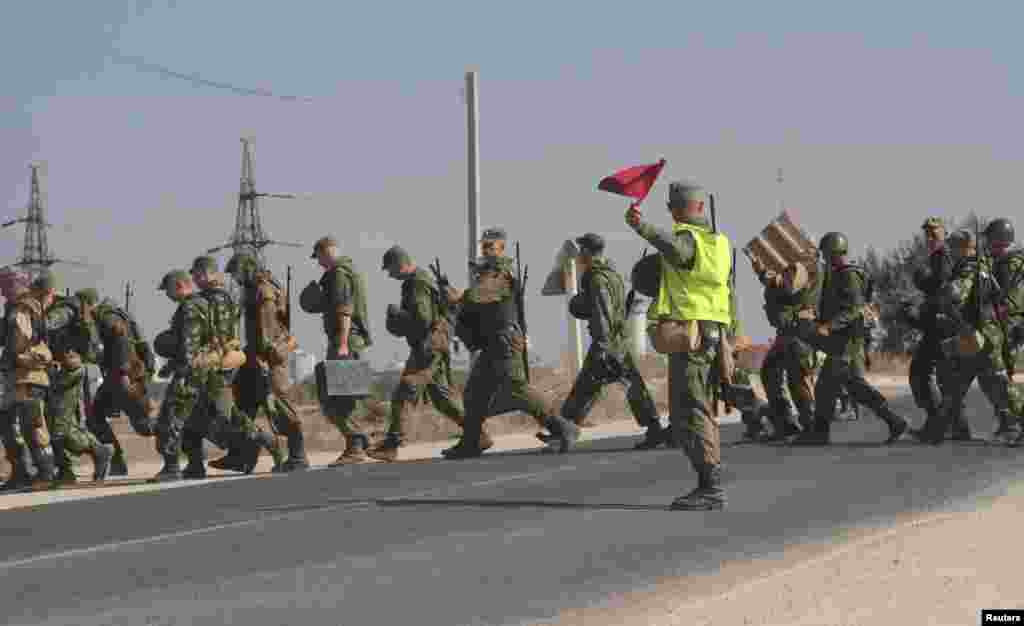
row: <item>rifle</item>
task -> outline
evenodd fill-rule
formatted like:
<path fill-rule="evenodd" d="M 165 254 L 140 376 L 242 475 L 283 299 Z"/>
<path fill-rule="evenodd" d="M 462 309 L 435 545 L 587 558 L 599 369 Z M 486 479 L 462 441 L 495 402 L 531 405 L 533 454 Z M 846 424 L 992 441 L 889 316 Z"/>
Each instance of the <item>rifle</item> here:
<path fill-rule="evenodd" d="M 438 289 L 438 305 L 441 315 L 446 318 L 452 327 L 452 332 L 454 333 L 455 320 L 451 319 L 452 310 L 449 304 L 447 293 L 450 286 L 450 282 L 448 278 L 441 270 L 439 258 L 435 257 L 434 263 L 428 266 L 434 276 Z M 461 349 L 460 344 L 453 336 L 451 340 L 453 351 L 459 353 Z"/>
<path fill-rule="evenodd" d="M 514 291 L 516 300 L 517 314 L 524 340 L 523 351 L 524 370 L 527 383 L 530 383 L 530 373 L 528 353 L 528 347 L 526 346 L 527 330 L 527 326 L 525 312 L 525 286 L 528 276 L 528 266 L 524 269 L 521 264 L 520 249 L 518 240 L 515 247 L 515 254 L 517 271 L 516 284 Z"/>
<path fill-rule="evenodd" d="M 290 334 L 291 328 L 291 304 L 292 282 L 292 269 L 289 264 L 286 271 L 286 294 L 285 317 L 285 326 Z"/>

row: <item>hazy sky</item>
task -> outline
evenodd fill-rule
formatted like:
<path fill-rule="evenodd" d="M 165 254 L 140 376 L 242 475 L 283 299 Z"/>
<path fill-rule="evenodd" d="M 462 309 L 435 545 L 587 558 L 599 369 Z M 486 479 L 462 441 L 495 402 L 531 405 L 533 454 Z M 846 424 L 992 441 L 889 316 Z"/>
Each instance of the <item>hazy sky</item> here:
<path fill-rule="evenodd" d="M 50 244 L 57 257 L 89 261 L 95 268 L 57 266 L 72 289 L 92 284 L 119 298 L 126 280 L 136 281 L 136 310 L 149 336 L 164 328 L 175 307 L 154 289 L 161 274 L 229 238 L 237 204 L 241 134 L 254 135 L 258 189 L 311 194 L 304 201 L 263 200 L 261 218 L 271 238 L 308 244 L 331 232 L 368 276 L 377 365 L 405 351 L 383 328 L 384 306 L 398 300 L 398 284 L 379 271 L 382 252 L 398 241 L 425 265 L 436 255 L 457 283 L 464 283 L 466 227 L 466 112 L 459 95 L 466 69 L 480 70 L 481 226 L 502 225 L 519 241 L 532 273 L 527 303 L 532 341 L 543 358 L 555 358 L 566 341 L 564 301 L 538 294 L 561 240 L 590 230 L 607 236 L 612 258 L 626 271 L 644 246 L 623 223 L 624 199 L 595 190 L 598 179 L 616 169 L 666 158 L 669 164 L 645 206 L 654 221 L 666 226 L 665 191 L 671 178 L 696 177 L 718 195 L 720 226 L 739 247 L 757 233 L 777 212 L 776 167 L 785 168 L 784 201 L 814 235 L 843 229 L 857 252 L 869 243 L 884 248 L 910 236 L 928 213 L 951 217 L 973 208 L 984 215 L 1017 214 L 1024 149 L 1024 44 L 1017 33 L 1024 14 L 1022 3 L 858 2 L 641 3 L 549 2 L 374 3 L 210 1 L 80 3 L 39 0 L 6 4 L 0 22 L 0 181 L 10 218 L 24 214 L 31 160 L 45 160 Z M 311 97 L 310 103 L 243 95 L 140 71 L 124 55 L 244 87 Z M 770 336 L 754 278 L 743 258 L 739 278 L 745 326 L 756 339 Z M 306 249 L 270 248 L 267 256 L 279 274 L 291 263 L 299 287 L 320 274 Z M 295 309 L 296 332 L 304 348 L 321 351 L 320 321 Z M 0 232 L 0 261 L 14 261 L 21 253 L 23 228 Z"/>

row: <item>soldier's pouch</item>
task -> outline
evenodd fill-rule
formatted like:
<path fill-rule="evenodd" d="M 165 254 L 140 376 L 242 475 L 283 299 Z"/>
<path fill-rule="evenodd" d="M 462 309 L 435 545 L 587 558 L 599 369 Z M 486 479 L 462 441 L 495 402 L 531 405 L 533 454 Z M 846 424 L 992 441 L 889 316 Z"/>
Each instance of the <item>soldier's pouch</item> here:
<path fill-rule="evenodd" d="M 674 320 L 659 320 L 647 326 L 647 333 L 656 352 L 664 354 L 697 352 L 701 347 L 702 339 L 699 323 L 695 320 L 680 321 Z"/>
<path fill-rule="evenodd" d="M 447 319 L 442 318 L 432 322 L 430 333 L 430 347 L 435 352 L 448 353 L 450 349 L 451 335 L 451 327 Z"/>
<path fill-rule="evenodd" d="M 278 366 L 287 363 L 290 354 L 294 352 L 298 346 L 297 341 L 293 335 L 288 334 L 281 337 L 276 341 L 272 343 L 271 348 L 267 355 L 267 361 L 272 366 Z"/>
<path fill-rule="evenodd" d="M 407 363 L 400 376 L 400 381 L 405 384 L 416 386 L 430 383 L 433 379 L 433 369 L 429 365 L 425 368 L 413 369 Z"/>

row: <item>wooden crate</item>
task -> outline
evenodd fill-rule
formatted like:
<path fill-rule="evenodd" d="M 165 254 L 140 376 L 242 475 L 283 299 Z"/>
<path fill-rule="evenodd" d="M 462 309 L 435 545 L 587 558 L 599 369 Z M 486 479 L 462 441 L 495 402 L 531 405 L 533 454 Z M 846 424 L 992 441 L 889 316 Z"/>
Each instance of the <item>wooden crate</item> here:
<path fill-rule="evenodd" d="M 788 265 L 795 262 L 803 263 L 810 279 L 815 278 L 818 271 L 816 244 L 794 220 L 788 211 L 784 211 L 762 230 L 760 234 L 747 243 L 742 249 L 749 258 L 759 260 L 767 269 L 781 274 Z"/>

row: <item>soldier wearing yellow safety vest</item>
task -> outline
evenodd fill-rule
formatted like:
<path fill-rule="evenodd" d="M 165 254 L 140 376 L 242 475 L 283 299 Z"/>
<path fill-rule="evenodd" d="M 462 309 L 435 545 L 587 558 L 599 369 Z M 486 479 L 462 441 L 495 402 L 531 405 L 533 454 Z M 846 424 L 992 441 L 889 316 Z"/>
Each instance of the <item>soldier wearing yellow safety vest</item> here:
<path fill-rule="evenodd" d="M 698 487 L 671 503 L 674 510 L 715 510 L 725 507 L 725 495 L 722 488 L 719 425 L 714 415 L 715 387 L 721 380 L 717 367 L 724 362 L 731 364 L 731 352 L 726 343 L 726 331 L 732 321 L 730 278 L 732 262 L 730 241 L 724 234 L 714 232 L 705 215 L 705 192 L 698 184 L 687 182 L 673 182 L 669 189 L 668 208 L 675 222 L 670 233 L 643 221 L 641 211 L 634 205 L 626 213 L 626 223 L 660 252 L 660 262 L 652 266 L 660 272 L 658 292 L 648 311 L 648 330 L 657 351 L 668 355 L 671 436 L 685 451 L 698 475 Z"/>

